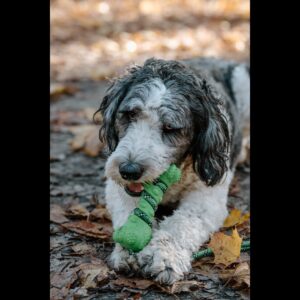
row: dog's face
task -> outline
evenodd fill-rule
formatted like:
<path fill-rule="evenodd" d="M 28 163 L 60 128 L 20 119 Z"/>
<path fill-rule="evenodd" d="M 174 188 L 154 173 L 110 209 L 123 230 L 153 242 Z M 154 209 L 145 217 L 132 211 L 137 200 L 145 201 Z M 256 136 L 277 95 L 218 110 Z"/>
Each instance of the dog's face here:
<path fill-rule="evenodd" d="M 215 184 L 222 176 L 226 169 L 225 157 L 228 140 L 228 130 L 226 121 L 219 110 L 219 102 L 209 94 L 209 88 L 185 67 L 177 62 L 169 62 L 158 60 L 148 60 L 143 67 L 133 68 L 128 75 L 114 82 L 109 89 L 99 109 L 103 115 L 103 125 L 100 131 L 102 138 L 108 143 L 111 153 L 106 165 L 106 176 L 123 186 L 130 196 L 139 196 L 142 190 L 142 182 L 151 182 L 167 169 L 171 162 L 180 165 L 187 155 L 192 155 L 194 162 L 194 167 L 199 176 L 209 184 Z"/>
<path fill-rule="evenodd" d="M 179 163 L 191 143 L 193 127 L 191 121 L 191 112 L 185 99 L 177 95 L 177 99 L 172 91 L 167 89 L 163 82 L 159 79 L 154 79 L 137 85 L 133 85 L 118 108 L 115 119 L 115 126 L 118 136 L 119 142 L 115 150 L 109 158 L 106 167 L 106 175 L 126 187 L 129 193 L 138 195 L 142 186 L 136 183 L 151 182 L 167 169 L 171 163 Z M 129 183 L 135 182 L 134 186 Z"/>

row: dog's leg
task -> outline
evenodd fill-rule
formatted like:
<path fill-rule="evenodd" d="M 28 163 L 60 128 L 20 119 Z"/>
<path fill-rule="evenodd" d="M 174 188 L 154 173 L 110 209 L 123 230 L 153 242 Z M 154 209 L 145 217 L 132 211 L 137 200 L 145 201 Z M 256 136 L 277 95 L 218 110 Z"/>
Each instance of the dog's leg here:
<path fill-rule="evenodd" d="M 116 183 L 109 179 L 106 186 L 106 206 L 111 215 L 112 219 L 113 227 L 115 229 L 120 227 L 126 222 L 129 215 L 136 206 L 137 204 L 136 202 L 138 198 L 134 198 L 129 196 L 125 193 L 124 189 L 117 185 Z M 124 271 L 129 271 L 132 269 L 138 269 L 135 257 L 129 254 L 127 250 L 123 248 L 117 243 L 109 259 L 109 263 L 111 267 L 117 270 Z"/>
<path fill-rule="evenodd" d="M 176 281 L 183 278 L 184 272 L 188 272 L 191 266 L 192 253 L 198 250 L 203 243 L 208 240 L 211 233 L 219 229 L 222 225 L 227 213 L 227 209 L 226 205 L 228 190 L 232 175 L 228 173 L 224 183 L 212 187 L 208 187 L 201 183 L 198 190 L 190 192 L 182 200 L 180 205 L 173 215 L 161 222 L 159 229 L 153 232 L 153 237 L 149 244 L 137 255 L 140 267 L 146 276 L 150 276 L 161 283 L 171 284 Z"/>

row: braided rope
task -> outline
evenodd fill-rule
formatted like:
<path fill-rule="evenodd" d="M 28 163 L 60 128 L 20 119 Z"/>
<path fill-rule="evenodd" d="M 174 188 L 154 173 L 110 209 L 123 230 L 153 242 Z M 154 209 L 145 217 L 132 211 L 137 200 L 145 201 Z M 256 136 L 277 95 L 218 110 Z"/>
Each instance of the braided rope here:
<path fill-rule="evenodd" d="M 192 257 L 194 260 L 199 259 L 205 257 L 212 256 L 213 254 L 213 252 L 211 248 L 206 248 L 208 249 L 201 250 L 197 252 L 195 252 L 192 256 Z M 242 242 L 241 249 L 242 252 L 246 252 L 246 251 L 250 250 L 250 240 L 246 240 Z"/>

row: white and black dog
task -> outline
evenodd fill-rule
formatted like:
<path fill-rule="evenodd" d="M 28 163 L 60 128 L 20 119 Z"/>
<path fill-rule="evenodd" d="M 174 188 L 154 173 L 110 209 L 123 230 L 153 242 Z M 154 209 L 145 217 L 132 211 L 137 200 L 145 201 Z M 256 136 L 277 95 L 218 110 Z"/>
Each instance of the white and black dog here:
<path fill-rule="evenodd" d="M 102 113 L 103 121 L 99 137 L 106 142 L 110 151 L 105 170 L 107 178 L 106 193 L 107 208 L 111 214 L 114 229 L 122 226 L 136 206 L 143 188 L 142 183 L 152 181 L 165 171 L 172 162 L 182 169 L 182 180 L 168 190 L 163 199 L 162 205 L 170 203 L 179 203 L 173 214 L 154 224 L 152 240 L 143 250 L 135 255 L 131 255 L 117 243 L 109 260 L 116 270 L 131 270 L 138 271 L 162 283 L 170 284 L 179 279 L 190 269 L 192 253 L 198 250 L 201 245 L 209 239 L 210 234 L 219 229 L 227 215 L 227 196 L 235 167 L 241 156 L 243 130 L 249 126 L 250 94 L 249 65 L 209 58 L 180 61 L 170 61 L 151 58 L 146 61 L 143 66 L 133 66 L 123 77 L 115 79 L 109 87 L 98 111 Z"/>

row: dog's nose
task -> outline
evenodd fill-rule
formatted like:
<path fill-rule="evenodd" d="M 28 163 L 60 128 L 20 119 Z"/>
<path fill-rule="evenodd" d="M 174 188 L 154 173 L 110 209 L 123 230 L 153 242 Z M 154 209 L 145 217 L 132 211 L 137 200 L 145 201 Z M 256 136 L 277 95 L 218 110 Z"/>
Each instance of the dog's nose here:
<path fill-rule="evenodd" d="M 125 163 L 121 163 L 119 167 L 119 171 L 123 179 L 128 180 L 137 180 L 141 177 L 143 173 L 143 169 L 139 164 L 131 162 L 123 162 Z"/>

